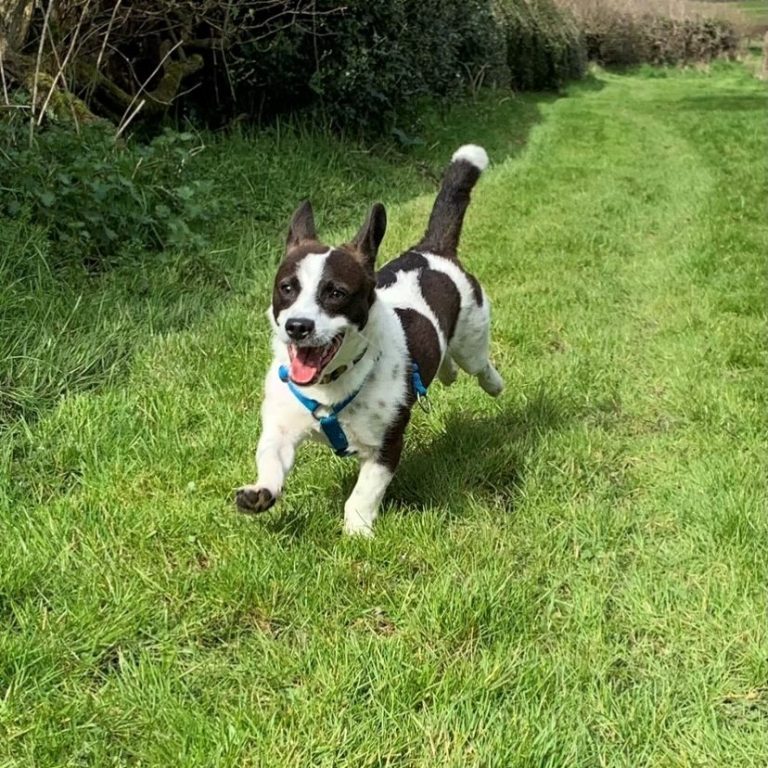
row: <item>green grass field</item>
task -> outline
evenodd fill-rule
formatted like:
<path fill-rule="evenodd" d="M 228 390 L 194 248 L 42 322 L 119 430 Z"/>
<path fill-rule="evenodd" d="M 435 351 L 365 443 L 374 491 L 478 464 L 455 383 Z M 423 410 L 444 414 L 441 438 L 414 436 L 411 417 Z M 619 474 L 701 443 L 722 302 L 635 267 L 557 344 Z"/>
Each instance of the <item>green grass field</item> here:
<path fill-rule="evenodd" d="M 215 180 L 224 204 L 209 253 L 128 259 L 97 276 L 53 266 L 42 232 L 5 223 L 0 261 L 0 332 L 6 369 L 0 380 L 0 765 L 4 766 L 702 766 L 768 765 L 768 521 L 766 517 L 766 155 L 766 88 L 733 64 L 705 73 L 644 70 L 632 75 L 598 74 L 561 98 L 491 94 L 427 117 L 412 133 L 426 140 L 406 151 L 358 146 L 283 128 L 256 138 L 218 138 L 199 156 L 200 172 Z M 374 198 L 387 202 L 391 224 L 382 250 L 388 259 L 421 234 L 436 188 L 435 175 L 459 143 L 485 143 L 494 164 L 477 186 L 463 238 L 463 261 L 481 278 L 494 303 L 494 356 L 508 384 L 504 396 L 491 401 L 466 376 L 450 389 L 432 388 L 432 412 L 414 418 L 404 459 L 371 542 L 341 537 L 342 507 L 357 467 L 316 445 L 303 449 L 280 506 L 255 520 L 235 513 L 230 492 L 252 476 L 261 382 L 269 358 L 265 306 L 288 215 L 301 196 L 312 194 L 326 238 L 348 238 Z"/>

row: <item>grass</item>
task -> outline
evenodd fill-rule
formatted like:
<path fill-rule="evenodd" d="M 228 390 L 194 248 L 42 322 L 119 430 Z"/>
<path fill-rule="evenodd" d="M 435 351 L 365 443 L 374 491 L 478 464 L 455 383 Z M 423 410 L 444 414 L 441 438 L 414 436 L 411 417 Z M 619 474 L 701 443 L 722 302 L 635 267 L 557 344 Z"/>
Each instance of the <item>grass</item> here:
<path fill-rule="evenodd" d="M 405 153 L 361 148 L 291 130 L 257 138 L 217 139 L 209 149 L 206 174 L 218 181 L 229 212 L 216 237 L 218 251 L 193 257 L 173 253 L 91 277 L 52 270 L 41 233 L 17 227 L 11 247 L 26 254 L 23 273 L 6 253 L 4 343 L 29 362 L 7 379 L 0 470 L 0 765 L 699 766 L 765 765 L 768 760 L 768 674 L 766 468 L 765 90 L 742 69 L 722 65 L 707 72 L 644 70 L 633 75 L 598 75 L 559 100 L 486 96 L 427 118 L 417 133 L 428 140 Z M 263 314 L 285 218 L 297 199 L 309 192 L 318 204 L 321 232 L 337 239 L 350 235 L 372 198 L 388 203 L 391 225 L 383 250 L 391 256 L 420 234 L 433 197 L 432 174 L 458 143 L 482 140 L 495 162 L 476 190 L 463 241 L 464 258 L 495 301 L 495 357 L 509 385 L 500 401 L 487 400 L 468 379 L 432 392 L 433 410 L 414 419 L 405 458 L 372 542 L 341 538 L 341 509 L 356 468 L 316 446 L 305 449 L 280 507 L 255 520 L 238 516 L 227 497 L 249 477 L 269 338 Z"/>

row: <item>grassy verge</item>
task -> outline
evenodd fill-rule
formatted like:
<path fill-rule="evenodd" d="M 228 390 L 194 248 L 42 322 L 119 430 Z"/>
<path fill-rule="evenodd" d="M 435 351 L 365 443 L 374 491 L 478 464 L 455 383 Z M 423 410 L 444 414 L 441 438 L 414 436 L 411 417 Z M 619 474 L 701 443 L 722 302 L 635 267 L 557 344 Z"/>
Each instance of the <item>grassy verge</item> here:
<path fill-rule="evenodd" d="M 66 375 L 72 349 L 90 356 L 97 341 L 118 346 L 115 363 L 45 390 L 9 416 L 0 454 L 0 765 L 498 765 L 723 766 L 764 764 L 768 755 L 768 633 L 766 621 L 765 414 L 765 91 L 739 68 L 716 66 L 713 71 L 602 76 L 554 102 L 482 100 L 429 123 L 428 142 L 403 158 L 289 134 L 255 141 L 231 139 L 213 146 L 210 175 L 221 181 L 231 213 L 221 224 L 222 252 L 193 265 L 181 255 L 62 287 L 40 256 L 8 292 L 18 309 L 3 320 L 43 360 L 58 358 Z M 392 255 L 420 234 L 433 197 L 429 174 L 466 140 L 484 141 L 496 163 L 478 186 L 463 240 L 465 260 L 486 285 L 495 305 L 495 355 L 509 387 L 500 402 L 482 398 L 470 380 L 433 393 L 433 412 L 415 419 L 402 467 L 373 543 L 340 538 L 341 508 L 355 468 L 316 446 L 305 449 L 281 506 L 255 521 L 235 515 L 226 497 L 250 474 L 261 378 L 269 360 L 264 309 L 284 217 L 301 195 L 313 194 L 323 231 L 346 237 L 372 198 L 389 202 L 392 225 L 383 250 Z"/>

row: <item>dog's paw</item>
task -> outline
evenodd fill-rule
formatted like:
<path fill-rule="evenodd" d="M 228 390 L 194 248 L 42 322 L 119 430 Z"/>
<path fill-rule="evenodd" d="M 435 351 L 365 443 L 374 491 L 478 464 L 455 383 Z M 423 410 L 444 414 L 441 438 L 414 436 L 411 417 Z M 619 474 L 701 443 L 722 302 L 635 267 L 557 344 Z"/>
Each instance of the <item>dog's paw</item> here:
<path fill-rule="evenodd" d="M 253 485 L 248 485 L 237 489 L 235 496 L 235 501 L 236 505 L 240 511 L 251 514 L 257 514 L 265 511 L 272 507 L 276 500 L 275 496 L 266 488 Z"/>
<path fill-rule="evenodd" d="M 373 527 L 369 524 L 365 523 L 359 519 L 351 520 L 347 518 L 344 522 L 344 534 L 351 536 L 356 536 L 364 538 L 373 538 L 374 534 Z"/>
<path fill-rule="evenodd" d="M 485 369 L 478 375 L 478 381 L 482 389 L 491 396 L 496 397 L 500 395 L 504 388 L 504 381 L 496 369 L 489 363 Z"/>

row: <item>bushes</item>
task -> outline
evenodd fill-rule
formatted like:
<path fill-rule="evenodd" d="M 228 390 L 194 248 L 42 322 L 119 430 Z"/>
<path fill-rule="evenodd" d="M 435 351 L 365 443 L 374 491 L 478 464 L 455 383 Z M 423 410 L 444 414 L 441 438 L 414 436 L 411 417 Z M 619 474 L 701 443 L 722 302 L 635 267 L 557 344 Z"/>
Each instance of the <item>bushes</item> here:
<path fill-rule="evenodd" d="M 738 35 L 731 24 L 723 20 L 707 19 L 685 19 L 679 20 L 660 17 L 649 17 L 647 29 L 647 60 L 655 64 L 673 64 L 700 61 L 706 62 L 718 57 L 732 55 L 736 50 L 738 42 Z"/>
<path fill-rule="evenodd" d="M 5 71 L 30 92 L 39 90 L 35 109 L 41 109 L 49 89 L 65 83 L 71 95 L 85 101 L 64 100 L 58 116 L 64 116 L 72 103 L 116 123 L 125 121 L 134 108 L 140 108 L 133 123 L 158 121 L 173 103 L 177 115 L 215 126 L 239 116 L 261 119 L 307 107 L 319 107 L 336 126 L 384 130 L 420 96 L 450 96 L 467 83 L 511 83 L 518 88 L 548 88 L 582 72 L 583 49 L 572 23 L 548 0 L 352 0 L 340 5 L 337 0 L 244 0 L 234 3 L 227 0 L 125 0 L 119 5 L 104 0 L 50 0 L 50 19 L 32 11 L 33 0 L 17 0 L 18 9 L 30 9 L 25 28 L 5 49 Z M 41 50 L 42 77 L 35 79 L 36 51 Z M 48 100 L 49 109 L 63 100 Z"/>
<path fill-rule="evenodd" d="M 627 66 L 644 62 L 667 65 L 694 62 L 706 62 L 723 55 L 731 55 L 736 51 L 738 37 L 734 29 L 727 21 L 708 19 L 675 19 L 649 15 L 636 17 L 626 14 L 617 14 L 612 16 L 589 23 L 585 34 L 589 58 L 607 66 Z"/>
<path fill-rule="evenodd" d="M 319 107 L 331 124 L 380 132 L 391 128 L 396 119 L 425 96 L 444 97 L 453 95 L 469 82 L 502 83 L 507 80 L 503 35 L 490 0 L 427 0 L 417 3 L 412 0 L 389 0 L 373 3 L 362 0 L 351 0 L 337 15 L 330 12 L 337 4 L 332 0 L 324 0 L 316 5 L 321 14 L 311 34 L 294 29 L 279 38 L 266 50 L 239 50 L 235 72 L 237 99 L 259 98 L 269 106 L 313 105 Z M 263 96 L 263 87 L 270 77 L 266 70 L 291 73 L 290 82 L 274 83 L 269 96 Z"/>
<path fill-rule="evenodd" d="M 17 218 L 28 217 L 36 223 L 44 225 L 61 253 L 71 253 L 89 260 L 100 259 L 126 248 L 144 248 L 195 244 L 201 237 L 193 229 L 211 213 L 210 203 L 201 204 L 208 187 L 201 181 L 186 181 L 186 165 L 192 153 L 193 135 L 167 131 L 147 145 L 118 145 L 111 130 L 101 125 L 82 126 L 79 135 L 68 126 L 52 124 L 37 132 L 31 145 L 26 123 L 16 120 L 0 121 L 0 178 L 4 179 L 0 191 L 0 213 Z"/>
<path fill-rule="evenodd" d="M 615 0 L 557 0 L 561 4 L 574 13 L 583 32 L 589 59 L 606 66 L 627 66 L 643 63 L 667 65 L 709 61 L 720 56 L 731 56 L 738 46 L 738 35 L 733 24 L 725 19 L 674 15 L 671 8 L 659 3 L 634 4 Z"/>
<path fill-rule="evenodd" d="M 569 13 L 559 10 L 551 0 L 497 0 L 496 12 L 505 36 L 506 60 L 512 87 L 522 90 L 549 89 L 557 88 L 566 80 L 582 77 L 586 67 L 586 50 L 583 37 L 573 18 Z"/>
<path fill-rule="evenodd" d="M 46 21 L 33 13 L 4 58 L 21 99 L 0 123 L 0 214 L 43 224 L 55 246 L 52 256 L 102 260 L 128 248 L 150 250 L 199 242 L 198 225 L 213 211 L 203 183 L 187 181 L 187 162 L 192 154 L 192 134 L 166 131 L 147 145 L 117 142 L 112 123 L 137 125 L 161 119 L 165 101 L 175 99 L 182 115 L 211 125 L 240 114 L 256 119 L 309 107 L 335 127 L 385 133 L 424 97 L 451 97 L 469 84 L 491 83 L 523 89 L 553 88 L 583 71 L 583 49 L 570 21 L 548 0 L 387 0 L 351 0 L 342 7 L 334 0 L 275 0 L 270 17 L 259 3 L 194 2 L 127 0 L 118 6 L 99 0 L 80 6 L 76 0 L 54 0 L 39 72 L 29 51 L 36 50 Z M 30 140 L 27 117 L 31 108 L 34 117 L 46 108 L 48 117 Z M 169 45 L 166 37 L 178 25 L 184 30 L 184 44 Z M 67 91 L 57 91 L 57 61 L 67 61 L 61 72 Z M 223 50 L 204 47 L 214 38 Z M 176 97 L 183 75 L 186 94 Z M 144 109 L 135 115 L 132 110 L 143 101 Z M 86 26 L 92 27 L 86 36 L 77 37 Z M 34 105 L 26 94 L 37 92 Z M 163 55 L 159 66 L 152 57 Z M 32 1 L 20 0 L 19 9 Z"/>
<path fill-rule="evenodd" d="M 318 23 L 309 56 L 297 30 L 283 37 L 267 53 L 267 61 L 240 51 L 237 73 L 239 99 L 243 92 L 257 94 L 268 76 L 263 70 L 289 72 L 294 83 L 302 80 L 295 73 L 304 68 L 308 89 L 298 89 L 300 103 L 317 103 L 335 125 L 385 129 L 420 96 L 450 97 L 468 83 L 504 85 L 527 90 L 557 88 L 565 80 L 583 75 L 586 58 L 584 44 L 572 18 L 555 6 L 552 0 L 428 0 L 418 3 L 408 0 L 388 0 L 374 3 L 352 0 L 339 15 L 325 14 Z M 280 87 L 277 83 L 269 98 L 279 98 Z M 318 3 L 318 10 L 329 10 L 334 4 L 329 2 L 327 8 Z"/>

